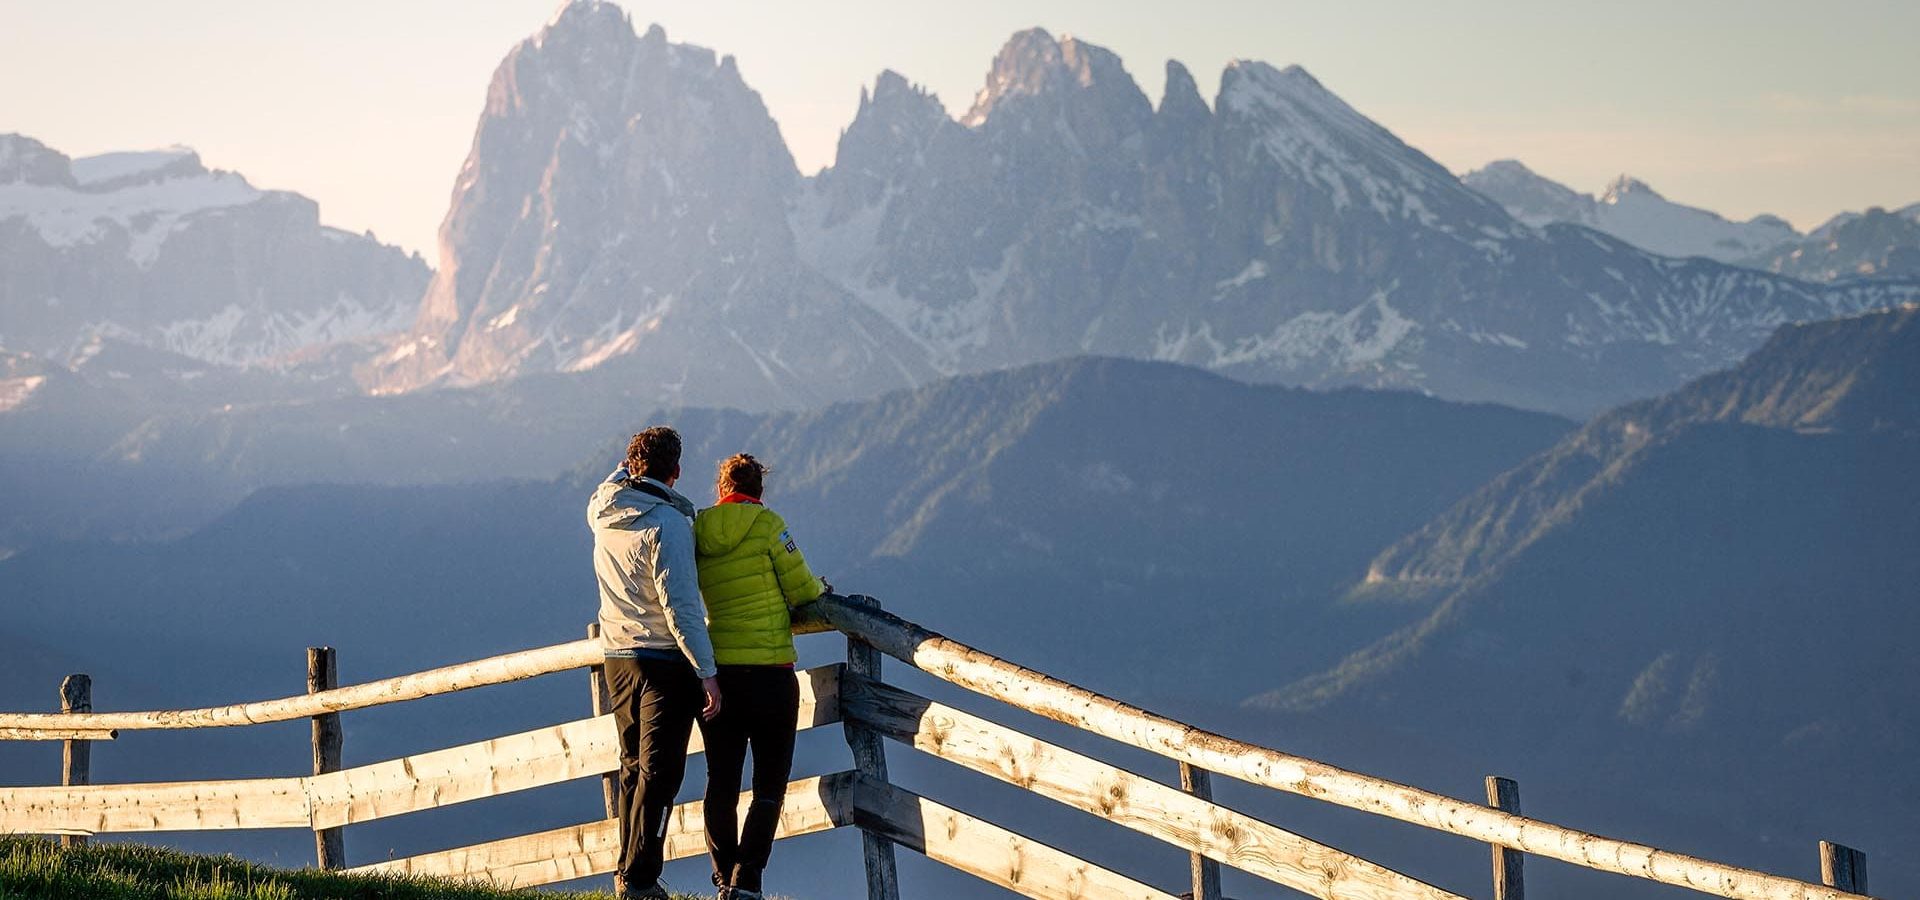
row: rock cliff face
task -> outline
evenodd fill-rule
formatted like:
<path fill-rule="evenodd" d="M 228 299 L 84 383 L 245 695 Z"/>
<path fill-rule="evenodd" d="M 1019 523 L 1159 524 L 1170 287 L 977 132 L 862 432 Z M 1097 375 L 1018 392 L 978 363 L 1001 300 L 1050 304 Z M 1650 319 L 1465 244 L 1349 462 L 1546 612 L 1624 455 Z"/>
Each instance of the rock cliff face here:
<path fill-rule="evenodd" d="M 72 159 L 23 135 L 0 135 L 0 334 L 0 347 L 69 362 L 101 337 L 131 342 L 217 364 L 256 364 L 326 344 L 362 339 L 405 327 L 430 273 L 422 260 L 372 239 L 319 225 L 317 204 L 299 194 L 255 189 L 238 173 L 210 171 L 186 148 Z"/>
<path fill-rule="evenodd" d="M 671 43 L 658 27 L 637 35 L 624 13 L 609 3 L 567 5 L 543 31 L 515 48 L 499 67 L 441 234 L 441 266 L 421 306 L 415 335 L 365 369 L 364 378 L 381 392 L 490 381 L 536 372 L 587 372 L 656 387 L 660 399 L 760 407 L 804 405 L 911 383 L 931 374 L 907 337 L 799 261 L 785 211 L 800 179 L 776 126 L 756 93 L 743 83 L 733 61 L 701 48 Z"/>

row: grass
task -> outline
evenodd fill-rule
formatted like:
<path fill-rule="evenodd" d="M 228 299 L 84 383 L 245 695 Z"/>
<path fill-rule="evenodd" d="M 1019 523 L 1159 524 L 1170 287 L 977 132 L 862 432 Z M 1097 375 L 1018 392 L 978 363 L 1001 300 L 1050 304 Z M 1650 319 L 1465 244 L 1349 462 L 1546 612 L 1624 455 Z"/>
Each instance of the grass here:
<path fill-rule="evenodd" d="M 168 849 L 131 844 L 95 844 L 64 850 L 54 841 L 40 838 L 0 836 L 0 900 L 310 900 L 500 900 L 535 897 L 541 900 L 612 900 L 612 895 L 604 892 L 574 893 L 500 890 L 435 879 L 331 874 L 309 869 L 282 871 L 229 856 L 199 856 Z M 680 900 L 699 900 L 693 895 L 679 895 Z"/>

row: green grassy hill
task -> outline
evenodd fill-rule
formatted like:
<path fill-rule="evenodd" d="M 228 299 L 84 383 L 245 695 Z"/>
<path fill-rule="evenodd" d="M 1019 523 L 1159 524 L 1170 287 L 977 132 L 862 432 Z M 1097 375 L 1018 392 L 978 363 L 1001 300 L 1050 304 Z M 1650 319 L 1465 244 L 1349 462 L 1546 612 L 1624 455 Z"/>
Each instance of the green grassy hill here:
<path fill-rule="evenodd" d="M 431 879 L 339 875 L 310 870 L 289 871 L 261 866 L 233 857 L 196 856 L 166 849 L 130 844 L 98 844 L 62 850 L 55 841 L 38 838 L 0 837 L 0 900 L 310 900 L 493 900 L 533 896 L 533 891 L 506 891 Z M 611 900 L 610 893 L 538 893 L 539 900 Z M 681 900 L 699 900 L 695 895 L 681 895 Z"/>

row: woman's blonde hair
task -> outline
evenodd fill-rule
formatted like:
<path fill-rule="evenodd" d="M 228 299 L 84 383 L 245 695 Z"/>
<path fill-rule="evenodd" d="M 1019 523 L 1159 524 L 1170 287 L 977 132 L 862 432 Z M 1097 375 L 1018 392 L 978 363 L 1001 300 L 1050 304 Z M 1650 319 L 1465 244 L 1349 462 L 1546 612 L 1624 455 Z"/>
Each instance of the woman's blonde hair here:
<path fill-rule="evenodd" d="M 724 497 L 734 493 L 743 494 L 758 499 L 763 496 L 765 476 L 770 470 L 750 454 L 739 453 L 720 462 L 716 479 L 716 489 L 718 497 Z"/>

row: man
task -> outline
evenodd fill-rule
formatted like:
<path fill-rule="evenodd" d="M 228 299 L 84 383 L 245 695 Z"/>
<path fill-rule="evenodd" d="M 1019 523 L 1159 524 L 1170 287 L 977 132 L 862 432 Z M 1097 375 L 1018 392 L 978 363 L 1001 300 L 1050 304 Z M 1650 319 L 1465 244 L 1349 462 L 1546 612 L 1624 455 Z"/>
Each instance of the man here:
<path fill-rule="evenodd" d="M 665 900 L 670 896 L 659 880 L 663 864 L 664 840 L 673 803 L 684 776 L 686 751 L 696 712 L 709 720 L 719 713 L 722 700 L 698 585 L 691 521 L 695 511 L 691 502 L 672 488 L 680 475 L 681 439 L 672 428 L 654 427 L 633 436 L 623 465 L 597 487 L 588 506 L 600 600 L 599 615 L 607 681 L 620 742 L 619 809 L 620 853 L 615 874 L 622 899 Z"/>

